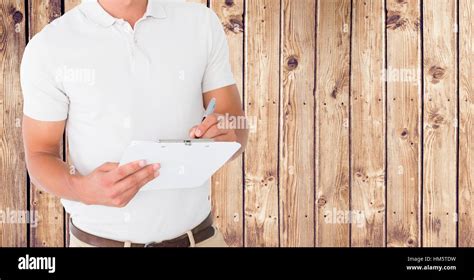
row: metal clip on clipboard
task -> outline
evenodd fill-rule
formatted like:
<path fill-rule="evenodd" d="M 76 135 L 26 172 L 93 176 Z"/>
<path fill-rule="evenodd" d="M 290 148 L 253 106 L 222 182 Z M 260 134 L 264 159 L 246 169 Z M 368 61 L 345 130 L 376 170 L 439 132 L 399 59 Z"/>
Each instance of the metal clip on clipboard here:
<path fill-rule="evenodd" d="M 172 139 L 169 139 L 165 140 L 158 140 L 157 142 L 161 144 L 165 144 L 174 143 L 172 144 L 179 143 L 183 143 L 187 146 L 192 146 L 193 143 L 209 143 L 216 142 L 212 139 L 190 139 L 180 140 Z"/>

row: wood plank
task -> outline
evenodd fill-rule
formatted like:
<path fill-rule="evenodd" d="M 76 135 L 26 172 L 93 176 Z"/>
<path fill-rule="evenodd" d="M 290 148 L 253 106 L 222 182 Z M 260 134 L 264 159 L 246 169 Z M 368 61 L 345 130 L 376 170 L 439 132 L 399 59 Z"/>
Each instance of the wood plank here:
<path fill-rule="evenodd" d="M 419 74 L 421 65 L 420 1 L 406 1 L 388 0 L 387 5 L 387 70 L 384 77 L 387 83 L 387 246 L 394 247 L 417 247 L 421 245 L 420 201 L 421 183 L 421 143 L 420 139 L 421 107 L 421 78 Z"/>
<path fill-rule="evenodd" d="M 260 246 L 273 247 L 279 245 L 278 189 L 278 137 L 279 83 L 278 79 L 279 73 L 279 54 L 280 6 L 279 1 L 269 0 L 246 0 L 245 51 L 245 110 L 248 117 L 255 120 L 256 130 L 250 131 L 248 143 L 244 158 L 245 164 L 245 187 L 244 191 L 245 201 L 245 245 L 251 247 Z"/>
<path fill-rule="evenodd" d="M 243 192 L 242 157 L 241 157 L 225 165 L 213 178 L 212 198 L 214 215 L 217 226 L 223 232 L 225 240 L 230 246 L 239 247 L 243 247 Z M 244 26 L 243 22 L 244 0 L 211 0 L 210 6 L 214 10 L 221 20 L 226 32 L 229 46 L 229 50 L 233 73 L 242 99 L 243 87 L 243 50 Z"/>
<path fill-rule="evenodd" d="M 474 1 L 468 0 L 460 0 L 459 5 L 460 14 L 459 19 L 460 35 L 459 33 L 460 61 L 459 69 L 460 99 L 460 109 L 459 170 L 459 246 L 464 247 L 474 247 L 474 143 L 474 87 L 473 83 L 474 71 L 474 45 L 473 41 L 474 31 Z"/>
<path fill-rule="evenodd" d="M 20 64 L 26 42 L 25 29 L 25 10 L 24 1 L 14 0 L 1 0 L 0 5 L 0 73 L 2 77 L 0 88 L 0 183 L 1 192 L 0 199 L 0 210 L 2 214 L 2 222 L 0 222 L 0 247 L 27 247 L 27 226 L 26 222 L 27 198 L 27 180 L 21 131 L 21 121 L 23 113 L 22 106 L 23 106 L 19 75 Z M 20 219 L 10 220 L 9 217 L 15 217 Z"/>
<path fill-rule="evenodd" d="M 314 111 L 315 38 L 316 0 L 284 0 L 282 10 L 282 68 L 281 75 L 280 140 L 280 167 L 279 171 L 280 187 L 280 237 L 282 246 L 301 247 L 314 246 L 315 241 L 314 234 L 315 230 L 314 217 L 314 176 Z"/>
<path fill-rule="evenodd" d="M 350 71 L 349 67 L 350 57 L 350 14 L 351 0 L 341 0 L 329 1 L 319 0 L 317 18 L 317 55 L 316 70 L 317 86 L 316 103 L 317 107 L 316 112 L 317 127 L 316 136 L 316 169 L 317 173 L 316 180 L 316 202 L 317 224 L 316 245 L 322 247 L 349 247 L 349 222 L 345 219 L 340 219 L 340 213 L 346 213 L 349 209 L 349 89 Z"/>
<path fill-rule="evenodd" d="M 66 12 L 72 9 L 81 3 L 82 0 L 64 0 L 64 8 L 65 12 Z"/>
<path fill-rule="evenodd" d="M 351 226 L 351 245 L 355 247 L 378 247 L 385 246 L 385 166 L 385 85 L 381 75 L 384 68 L 384 1 L 374 0 L 366 1 L 353 1 L 353 7 L 352 62 L 351 97 L 351 193 L 353 222 Z"/>
<path fill-rule="evenodd" d="M 64 247 L 64 213 L 62 205 L 58 198 L 43 191 L 37 188 L 34 184 L 30 184 L 30 209 L 37 212 L 41 218 L 37 225 L 30 227 L 30 247 Z M 30 30 L 29 38 L 31 38 L 40 31 L 47 24 L 61 15 L 61 0 L 37 1 L 29 0 L 30 20 L 29 18 Z M 61 155 L 62 153 L 62 146 L 61 148 Z"/>
<path fill-rule="evenodd" d="M 423 168 L 424 172 L 423 189 L 423 246 L 428 247 L 437 246 L 456 246 L 456 157 L 457 95 L 456 80 L 457 72 L 456 35 L 455 31 L 456 17 L 456 0 L 444 1 L 424 0 L 423 6 L 424 79 L 424 157 Z"/>

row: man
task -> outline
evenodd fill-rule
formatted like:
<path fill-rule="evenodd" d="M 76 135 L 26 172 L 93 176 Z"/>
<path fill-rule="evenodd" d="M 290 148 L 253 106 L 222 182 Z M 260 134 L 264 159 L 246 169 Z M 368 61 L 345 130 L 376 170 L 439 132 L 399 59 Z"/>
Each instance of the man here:
<path fill-rule="evenodd" d="M 71 214 L 71 246 L 87 247 L 202 246 L 226 246 L 221 233 L 212 225 L 209 181 L 201 187 L 187 189 L 159 190 L 140 192 L 140 188 L 159 175 L 160 165 L 139 161 L 119 167 L 118 163 L 125 148 L 134 140 L 205 138 L 221 141 L 238 141 L 243 146 L 236 156 L 243 151 L 247 138 L 247 129 L 225 129 L 219 123 L 223 116 L 244 116 L 238 91 L 230 69 L 227 43 L 221 23 L 213 12 L 202 5 L 187 3 L 166 3 L 153 0 L 100 0 L 83 3 L 46 27 L 30 41 L 25 51 L 21 69 L 21 80 L 24 98 L 23 133 L 28 170 L 32 181 L 39 187 L 61 198 L 67 212 Z M 65 129 L 68 137 L 69 155 L 72 167 L 62 162 L 59 152 L 62 136 Z M 215 113 L 202 121 L 202 114 L 212 98 L 217 99 Z"/>

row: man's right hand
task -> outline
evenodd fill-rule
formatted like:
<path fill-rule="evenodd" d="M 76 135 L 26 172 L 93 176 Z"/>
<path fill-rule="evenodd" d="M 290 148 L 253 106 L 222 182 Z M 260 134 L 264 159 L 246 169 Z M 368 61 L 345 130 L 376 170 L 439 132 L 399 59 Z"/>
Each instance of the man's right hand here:
<path fill-rule="evenodd" d="M 119 163 L 105 163 L 99 167 L 90 174 L 86 176 L 73 176 L 71 184 L 73 191 L 77 196 L 77 200 L 88 205 L 101 205 L 115 207 L 125 207 L 133 198 L 140 189 L 149 182 L 159 176 L 159 171 L 160 165 L 156 164 L 146 165 L 146 161 L 137 161 L 119 167 Z"/>

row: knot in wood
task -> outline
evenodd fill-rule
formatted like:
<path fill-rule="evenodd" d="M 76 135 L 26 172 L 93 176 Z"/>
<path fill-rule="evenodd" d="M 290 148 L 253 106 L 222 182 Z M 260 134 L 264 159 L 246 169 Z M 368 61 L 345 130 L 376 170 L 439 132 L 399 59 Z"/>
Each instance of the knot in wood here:
<path fill-rule="evenodd" d="M 297 57 L 293 56 L 291 56 L 288 58 L 287 65 L 289 70 L 295 70 L 298 66 L 299 63 Z"/>
<path fill-rule="evenodd" d="M 17 24 L 23 21 L 23 14 L 19 11 L 15 11 L 12 15 L 13 20 L 15 24 Z"/>

